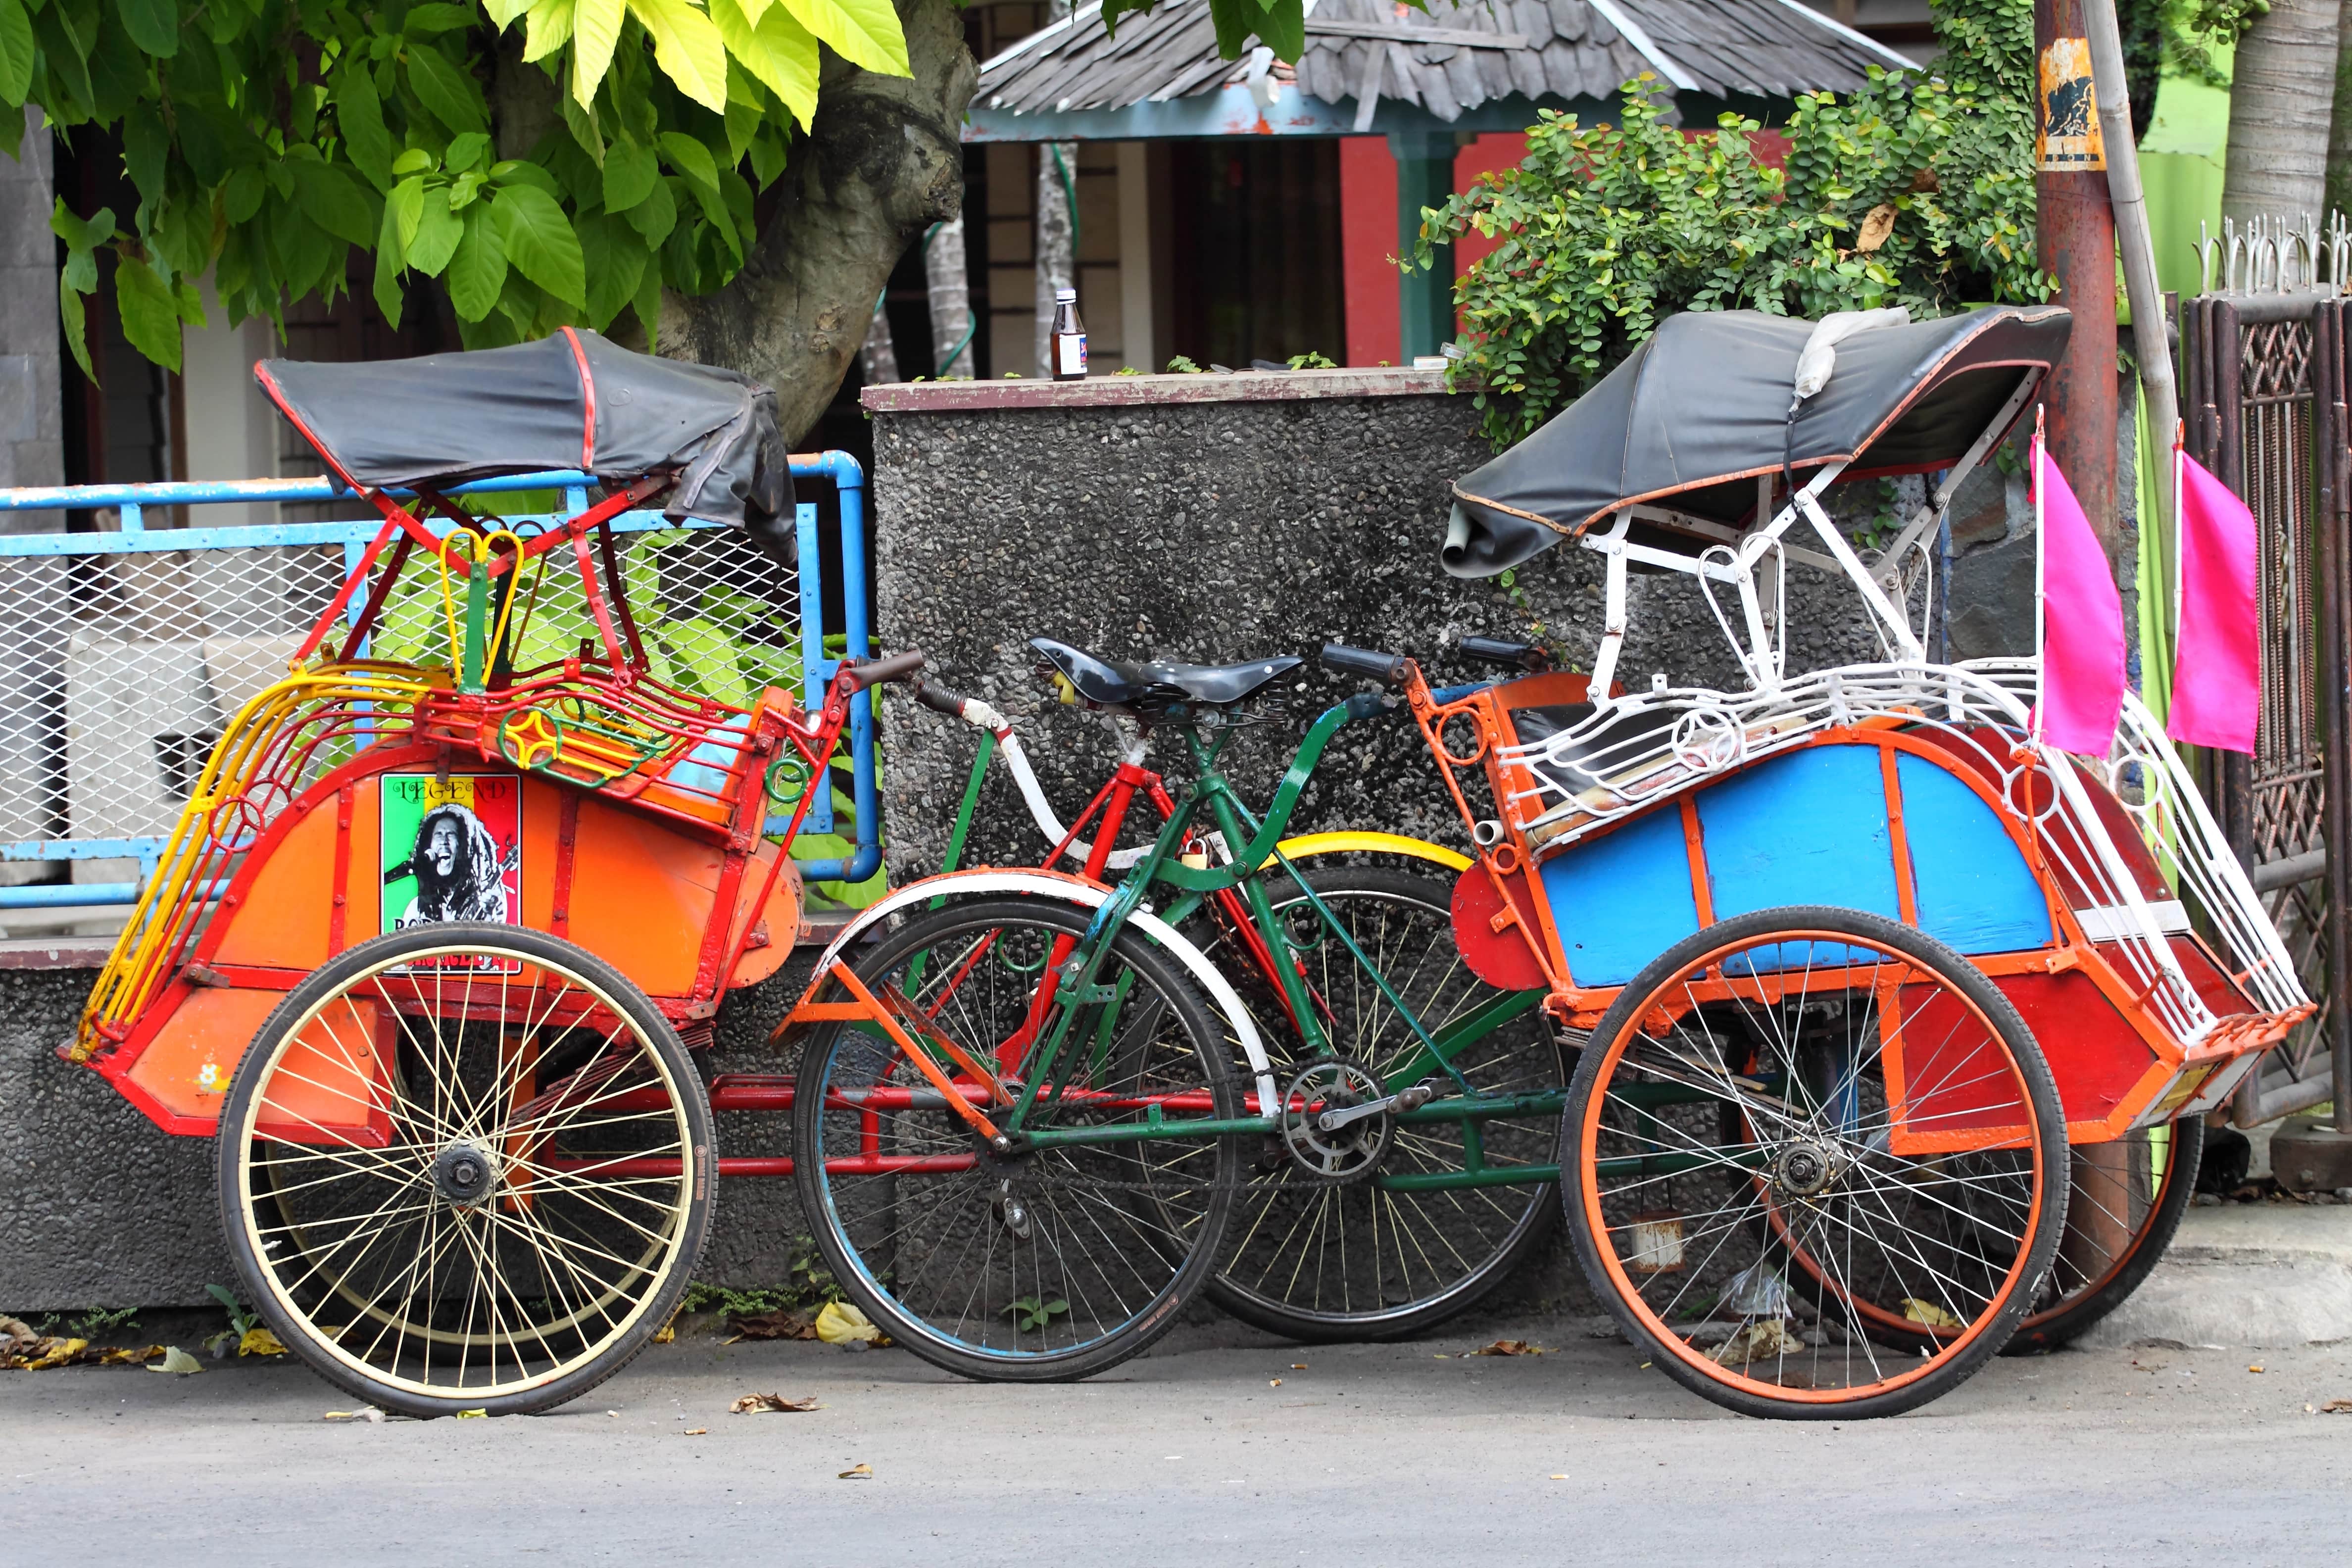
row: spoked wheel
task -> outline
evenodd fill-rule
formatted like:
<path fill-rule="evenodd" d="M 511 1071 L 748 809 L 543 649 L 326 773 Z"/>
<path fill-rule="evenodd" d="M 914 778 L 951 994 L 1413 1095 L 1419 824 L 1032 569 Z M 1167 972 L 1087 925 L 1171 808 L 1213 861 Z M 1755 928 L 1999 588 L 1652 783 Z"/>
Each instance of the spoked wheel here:
<path fill-rule="evenodd" d="M 278 1338 L 327 1379 L 372 1404 L 421 1416 L 478 1408 L 503 1415 L 551 1408 L 594 1387 L 623 1367 L 666 1321 L 687 1285 L 709 1220 L 713 1147 L 707 1096 L 682 1044 L 649 1000 L 608 964 L 553 936 L 501 925 L 420 925 L 358 945 L 304 980 L 268 1018 L 240 1066 L 222 1115 L 218 1174 L 226 1235 L 248 1294 Z"/>
<path fill-rule="evenodd" d="M 1089 1376 L 1138 1353 L 1165 1331 L 1213 1269 L 1243 1173 L 1235 1135 L 1119 1138 L 996 1149 L 968 1124 L 911 1058 L 878 1026 L 825 1023 L 811 1034 L 798 1071 L 794 1119 L 797 1184 L 823 1253 L 863 1309 L 897 1342 L 946 1370 L 980 1379 L 1044 1381 Z M 856 973 L 967 1100 L 1000 1120 L 1011 1111 L 970 1068 L 991 1071 L 1014 1099 L 1036 1079 L 1025 1131 L 1048 1134 L 1139 1127 L 1154 1119 L 1232 1119 L 1241 1113 L 1224 1033 L 1179 967 L 1132 931 L 1122 933 L 1097 972 L 1096 994 L 1071 1006 L 1058 970 L 1089 924 L 1090 911 L 1032 899 L 952 905 L 901 924 L 856 963 Z M 1042 1072 L 1038 1047 L 1066 1021 L 1058 1067 Z"/>
<path fill-rule="evenodd" d="M 1568 1219 L 1588 1276 L 1633 1338 L 1676 1381 L 1725 1406 L 1760 1416 L 1843 1419 L 1895 1414 L 1937 1397 L 1973 1373 L 2013 1332 L 2056 1255 L 2068 1202 L 2063 1116 L 2048 1067 L 2022 1020 L 1981 971 L 1932 939 L 1878 917 L 1847 910 L 1794 908 L 1746 914 L 1700 931 L 1663 954 L 1626 988 L 1592 1036 L 1571 1087 L 1560 1145 Z"/>
<path fill-rule="evenodd" d="M 1475 1158 L 1486 1170 L 1549 1165 L 1557 1144 L 1550 1113 L 1475 1120 L 1444 1114 L 1461 1097 L 1395 1006 L 1319 918 L 1297 884 L 1285 878 L 1271 894 L 1339 1057 L 1369 1070 L 1390 1094 L 1428 1079 L 1440 1088 L 1433 1106 L 1402 1118 L 1387 1152 L 1369 1177 L 1340 1184 L 1320 1180 L 1269 1140 L 1254 1181 L 1239 1199 L 1228 1258 L 1209 1291 L 1220 1306 L 1255 1326 L 1300 1341 L 1342 1341 L 1407 1336 L 1446 1321 L 1486 1298 L 1552 1232 L 1559 1213 L 1550 1181 L 1446 1187 Z M 1544 1094 L 1565 1083 L 1560 1054 L 1540 1008 L 1541 994 L 1511 994 L 1485 984 L 1462 962 L 1453 936 L 1450 888 L 1424 878 L 1380 868 L 1318 867 L 1303 871 L 1307 885 L 1433 1037 L 1452 1047 L 1454 1063 L 1478 1090 L 1497 1095 Z M 1278 1085 L 1287 1085 L 1312 1059 L 1274 983 L 1242 934 L 1228 929 L 1204 946 L 1234 981 L 1265 1039 Z"/>
<path fill-rule="evenodd" d="M 2137 1289 L 2161 1258 L 2190 1203 L 2205 1142 L 2206 1124 L 2194 1117 L 2165 1126 L 2137 1129 L 2113 1143 L 2074 1147 L 2067 1226 L 2050 1275 L 2007 1348 L 2008 1354 L 2045 1352 L 2072 1342 L 2110 1313 Z"/>

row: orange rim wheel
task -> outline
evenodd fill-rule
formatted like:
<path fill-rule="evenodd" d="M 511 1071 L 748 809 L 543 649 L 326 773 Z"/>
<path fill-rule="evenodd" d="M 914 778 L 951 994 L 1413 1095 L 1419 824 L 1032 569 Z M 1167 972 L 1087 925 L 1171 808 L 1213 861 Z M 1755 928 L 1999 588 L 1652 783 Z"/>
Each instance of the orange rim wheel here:
<path fill-rule="evenodd" d="M 1940 1396 L 1998 1352 L 2032 1304 L 2033 1287 L 2053 1266 L 2066 1211 L 2068 1162 L 2060 1102 L 2048 1067 L 2023 1022 L 1980 970 L 1938 942 L 1880 917 L 1842 909 L 1791 908 L 1738 916 L 1677 943 L 1627 986 L 1590 1039 L 1568 1099 L 1561 1148 L 1563 1203 L 1588 1279 L 1654 1363 L 1706 1397 L 1752 1415 L 1844 1419 L 1896 1413 Z"/>

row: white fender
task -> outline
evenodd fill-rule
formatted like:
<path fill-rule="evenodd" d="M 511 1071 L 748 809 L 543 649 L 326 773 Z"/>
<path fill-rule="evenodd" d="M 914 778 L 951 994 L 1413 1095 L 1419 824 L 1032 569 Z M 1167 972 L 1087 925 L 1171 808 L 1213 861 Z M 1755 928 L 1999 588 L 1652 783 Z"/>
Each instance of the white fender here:
<path fill-rule="evenodd" d="M 848 945 L 889 915 L 936 897 L 1013 894 L 1055 899 L 1089 910 L 1099 908 L 1110 893 L 1105 887 L 1071 875 L 1031 869 L 997 869 L 982 868 L 929 877 L 894 890 L 862 911 L 828 946 L 816 964 L 812 989 Z M 1176 959 L 1202 987 L 1237 1039 L 1254 1079 L 1261 1108 L 1279 1104 L 1271 1063 L 1261 1038 L 1240 997 L 1216 965 L 1192 942 L 1152 912 L 1138 910 L 1126 923 Z"/>

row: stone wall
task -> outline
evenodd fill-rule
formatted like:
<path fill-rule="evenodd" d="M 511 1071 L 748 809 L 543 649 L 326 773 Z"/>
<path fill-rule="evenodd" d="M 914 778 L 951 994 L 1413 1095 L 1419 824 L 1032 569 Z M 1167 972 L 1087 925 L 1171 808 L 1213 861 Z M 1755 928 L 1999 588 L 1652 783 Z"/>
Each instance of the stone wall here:
<path fill-rule="evenodd" d="M 1543 627 L 1587 668 L 1601 628 L 1601 562 L 1591 552 L 1564 545 L 1528 564 L 1512 582 L 1453 580 L 1437 566 L 1453 482 L 1488 457 L 1468 398 L 1445 395 L 1438 372 L 1353 371 L 1116 377 L 1084 383 L 951 383 L 873 388 L 865 396 L 875 421 L 877 627 L 887 648 L 923 648 L 940 679 L 1014 715 L 1045 787 L 1067 817 L 1106 777 L 1116 753 L 1098 721 L 1049 702 L 1026 640 L 1046 635 L 1109 658 L 1223 662 L 1290 652 L 1311 659 L 1283 696 L 1300 723 L 1357 688 L 1310 663 L 1324 640 L 1414 655 L 1440 684 L 1493 673 L 1450 652 L 1465 634 L 1523 637 Z M 1297 828 L 1381 827 L 1462 845 L 1463 833 L 1410 720 L 1397 717 L 1353 725 L 1333 744 L 1295 820 Z M 886 807 L 892 875 L 901 879 L 937 868 L 974 751 L 976 732 L 895 696 L 884 704 Z M 1620 679 L 1741 685 L 1715 619 L 1690 578 L 1636 575 Z M 1873 657 L 1852 591 L 1791 568 L 1791 670 Z M 978 858 L 1034 863 L 1045 851 L 1001 768 L 984 785 L 975 845 Z M 1248 797 L 1265 798 L 1298 737 L 1297 721 L 1244 732 L 1228 751 Z"/>

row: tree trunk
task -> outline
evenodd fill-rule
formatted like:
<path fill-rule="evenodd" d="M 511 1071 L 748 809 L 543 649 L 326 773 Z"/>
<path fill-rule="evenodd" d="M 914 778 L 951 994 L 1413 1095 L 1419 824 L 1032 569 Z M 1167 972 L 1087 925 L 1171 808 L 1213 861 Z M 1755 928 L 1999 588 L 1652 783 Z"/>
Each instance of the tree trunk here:
<path fill-rule="evenodd" d="M 2332 118 L 2326 182 L 2326 201 L 2328 211 L 2352 215 L 2352 0 L 2344 0 L 2338 13 L 2339 26 Z M 2321 214 L 2322 231 L 2326 229 L 2326 216 Z"/>
<path fill-rule="evenodd" d="M 1057 290 L 1075 288 L 1076 236 L 1075 216 L 1077 144 L 1073 142 L 1039 143 L 1035 195 L 1035 288 L 1034 360 L 1036 375 L 1050 377 L 1055 373 L 1052 359 L 1052 332 Z"/>
<path fill-rule="evenodd" d="M 859 350 L 864 384 L 873 385 L 897 382 L 902 379 L 896 353 L 894 338 L 885 305 L 878 301 L 872 313 L 867 331 Z"/>
<path fill-rule="evenodd" d="M 934 353 L 940 357 L 930 372 L 941 379 L 974 377 L 976 361 L 963 218 L 960 216 L 942 224 L 932 237 L 925 256 Z"/>
<path fill-rule="evenodd" d="M 2273 0 L 2268 12 L 2257 18 L 2236 47 L 2222 214 L 2242 225 L 2264 216 L 2299 226 L 2303 216 L 2322 216 L 2337 60 L 2339 0 Z"/>
<path fill-rule="evenodd" d="M 787 172 L 775 192 L 776 208 L 738 277 L 718 294 L 698 298 L 666 293 L 658 346 L 662 354 L 735 368 L 775 388 L 781 428 L 794 443 L 817 422 L 866 336 L 877 296 L 904 250 L 929 225 L 958 216 L 962 194 L 961 121 L 977 82 L 977 66 L 963 41 L 961 14 L 950 0 L 897 0 L 914 75 L 887 78 L 849 66 L 826 51 L 812 134 L 795 142 Z"/>

